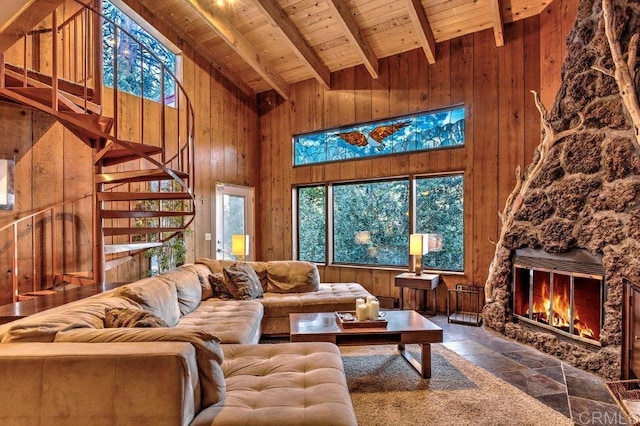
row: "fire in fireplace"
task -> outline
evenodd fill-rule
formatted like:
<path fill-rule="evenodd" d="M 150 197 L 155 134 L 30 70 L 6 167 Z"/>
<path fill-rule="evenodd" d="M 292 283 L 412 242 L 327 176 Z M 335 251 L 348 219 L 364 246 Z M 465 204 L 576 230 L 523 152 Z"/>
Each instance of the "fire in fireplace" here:
<path fill-rule="evenodd" d="M 518 250 L 514 258 L 512 291 L 514 316 L 519 320 L 542 327 L 563 336 L 599 346 L 600 331 L 603 323 L 604 289 L 604 271 L 599 259 L 583 251 L 560 255 L 530 250 Z"/>

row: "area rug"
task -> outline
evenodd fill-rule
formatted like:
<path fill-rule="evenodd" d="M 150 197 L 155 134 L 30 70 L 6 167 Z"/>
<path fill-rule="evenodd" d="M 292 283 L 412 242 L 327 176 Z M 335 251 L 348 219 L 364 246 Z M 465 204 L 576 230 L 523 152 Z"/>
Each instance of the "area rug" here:
<path fill-rule="evenodd" d="M 434 344 L 432 348 L 432 378 L 423 380 L 405 359 L 399 355 L 395 346 L 389 345 L 373 346 L 341 347 L 347 380 L 356 416 L 360 426 L 407 425 L 545 425 L 573 425 L 572 421 L 561 414 L 480 368 L 440 344 Z M 416 345 L 408 345 L 416 357 L 420 348 Z"/>

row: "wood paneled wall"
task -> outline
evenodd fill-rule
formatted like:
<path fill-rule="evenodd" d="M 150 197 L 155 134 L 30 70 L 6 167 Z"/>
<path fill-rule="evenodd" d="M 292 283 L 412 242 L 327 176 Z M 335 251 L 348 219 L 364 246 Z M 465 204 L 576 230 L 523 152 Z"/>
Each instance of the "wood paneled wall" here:
<path fill-rule="evenodd" d="M 564 36 L 556 34 L 557 28 L 571 28 L 577 0 L 555 0 L 554 7 L 541 16 L 505 25 L 505 46 L 497 49 L 492 31 L 488 30 L 437 44 L 437 62 L 433 65 L 428 64 L 422 51 L 416 50 L 380 60 L 380 79 L 372 80 L 363 66 L 332 73 L 331 90 L 325 90 L 314 81 L 306 81 L 291 86 L 291 98 L 263 114 L 260 121 L 261 140 L 260 231 L 262 242 L 260 256 L 263 260 L 290 259 L 293 253 L 292 216 L 292 189 L 295 185 L 329 181 L 377 178 L 403 175 L 463 171 L 465 175 L 465 274 L 442 274 L 438 295 L 438 310 L 446 310 L 446 289 L 458 283 L 484 284 L 500 225 L 498 215 L 515 183 L 515 169 L 519 164 L 523 170 L 528 165 L 540 140 L 540 119 L 530 91 L 543 89 L 545 97 L 553 99 L 559 80 L 559 64 L 564 54 Z M 449 106 L 463 103 L 466 108 L 466 146 L 462 148 L 292 168 L 292 135 L 312 131 Z M 327 282 L 357 281 L 377 296 L 399 297 L 393 278 L 400 270 L 329 266 L 320 268 L 322 279 Z M 547 56 L 556 58 L 551 64 L 546 61 Z"/>

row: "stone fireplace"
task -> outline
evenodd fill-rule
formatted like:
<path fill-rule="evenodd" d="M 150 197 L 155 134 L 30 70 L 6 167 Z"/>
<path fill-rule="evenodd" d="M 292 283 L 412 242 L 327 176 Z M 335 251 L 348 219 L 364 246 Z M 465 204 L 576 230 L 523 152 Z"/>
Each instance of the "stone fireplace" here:
<path fill-rule="evenodd" d="M 485 327 L 554 355 L 571 364 L 609 379 L 619 379 L 621 375 L 623 280 L 640 281 L 640 156 L 637 148 L 633 121 L 623 102 L 612 72 L 614 65 L 604 26 L 601 0 L 582 0 L 579 4 L 575 25 L 567 38 L 567 53 L 562 69 L 562 82 L 553 106 L 548 113 L 542 108 L 544 130 L 541 144 L 502 213 L 503 225 L 485 287 L 487 302 L 482 310 Z M 628 0 L 618 0 L 614 2 L 615 19 L 613 27 L 626 62 L 631 37 L 640 30 L 640 2 Z M 636 71 L 635 84 L 640 84 L 637 59 L 632 65 Z M 583 325 L 592 331 L 582 332 Z M 576 256 L 586 262 L 576 262 Z"/>

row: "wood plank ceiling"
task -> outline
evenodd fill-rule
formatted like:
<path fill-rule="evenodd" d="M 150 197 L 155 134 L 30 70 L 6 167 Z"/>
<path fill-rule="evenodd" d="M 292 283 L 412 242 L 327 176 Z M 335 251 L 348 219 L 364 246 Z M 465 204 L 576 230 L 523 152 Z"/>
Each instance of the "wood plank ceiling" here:
<path fill-rule="evenodd" d="M 418 48 L 422 49 L 429 63 L 435 63 L 437 43 L 471 33 L 492 28 L 497 46 L 505 44 L 503 29 L 505 24 L 539 14 L 553 0 L 162 0 L 124 0 L 125 4 L 140 3 L 200 52 L 229 80 L 250 96 L 269 90 L 274 89 L 286 100 L 289 96 L 289 85 L 312 77 L 325 87 L 330 87 L 330 73 L 363 64 L 374 79 L 378 77 L 378 59 Z"/>

